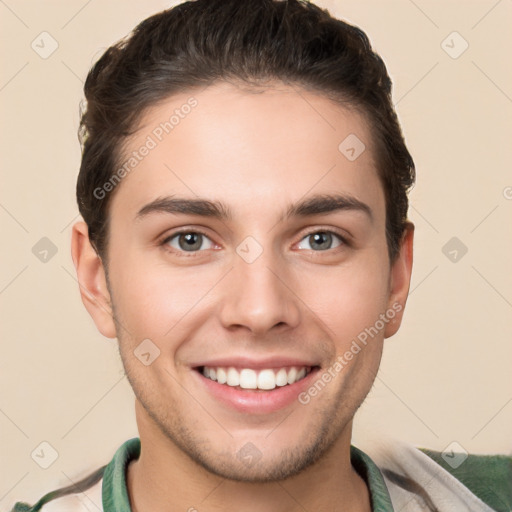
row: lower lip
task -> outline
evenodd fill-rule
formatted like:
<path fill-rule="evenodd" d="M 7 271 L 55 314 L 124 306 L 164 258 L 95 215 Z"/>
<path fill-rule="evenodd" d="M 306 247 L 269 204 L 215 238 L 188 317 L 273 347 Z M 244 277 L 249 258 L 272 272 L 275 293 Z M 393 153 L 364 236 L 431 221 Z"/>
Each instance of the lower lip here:
<path fill-rule="evenodd" d="M 211 395 L 217 400 L 231 408 L 243 413 L 262 414 L 268 414 L 282 409 L 298 401 L 298 396 L 311 385 L 312 380 L 319 370 L 319 368 L 314 368 L 308 375 L 299 381 L 293 384 L 275 388 L 267 391 L 255 390 L 245 390 L 222 384 L 205 377 L 198 370 L 193 370 L 193 372 Z"/>

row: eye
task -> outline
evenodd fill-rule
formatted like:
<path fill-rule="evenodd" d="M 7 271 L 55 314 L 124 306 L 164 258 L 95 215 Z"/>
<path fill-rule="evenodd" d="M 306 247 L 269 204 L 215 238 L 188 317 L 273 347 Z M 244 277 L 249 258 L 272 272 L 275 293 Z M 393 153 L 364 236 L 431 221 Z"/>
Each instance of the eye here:
<path fill-rule="evenodd" d="M 311 249 L 317 251 L 323 251 L 335 248 L 345 244 L 346 246 L 346 241 L 339 235 L 333 232 L 329 231 L 317 231 L 311 233 L 304 237 L 300 243 L 302 244 L 304 240 L 308 241 L 310 247 L 305 247 L 305 249 Z M 341 242 L 334 246 L 332 244 L 335 239 L 337 239 Z M 304 247 L 299 246 L 302 250 Z"/>
<path fill-rule="evenodd" d="M 167 245 L 179 252 L 196 252 L 202 250 L 213 248 L 214 244 L 204 233 L 193 231 L 182 231 L 172 235 L 163 240 L 162 245 Z"/>

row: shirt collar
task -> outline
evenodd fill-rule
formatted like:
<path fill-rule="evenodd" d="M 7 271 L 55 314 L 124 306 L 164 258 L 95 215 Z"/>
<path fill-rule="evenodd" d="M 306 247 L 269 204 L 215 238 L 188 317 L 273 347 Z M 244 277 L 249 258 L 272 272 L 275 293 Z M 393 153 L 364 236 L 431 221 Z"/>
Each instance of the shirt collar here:
<path fill-rule="evenodd" d="M 139 459 L 141 446 L 140 438 L 136 437 L 127 441 L 118 449 L 110 463 L 106 466 L 103 478 L 102 494 L 103 510 L 111 512 L 131 512 L 126 481 L 126 468 L 132 460 Z M 368 485 L 370 493 L 372 512 L 393 512 L 393 507 L 389 493 L 380 470 L 370 457 L 351 444 L 351 463 L 356 470 Z"/>

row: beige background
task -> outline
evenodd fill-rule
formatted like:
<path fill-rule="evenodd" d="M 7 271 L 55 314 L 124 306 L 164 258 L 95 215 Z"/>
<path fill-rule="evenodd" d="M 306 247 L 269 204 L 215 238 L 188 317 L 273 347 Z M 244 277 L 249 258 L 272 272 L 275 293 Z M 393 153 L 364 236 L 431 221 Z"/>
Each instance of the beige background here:
<path fill-rule="evenodd" d="M 394 98 L 409 147 L 417 166 L 418 181 L 412 192 L 410 218 L 416 225 L 415 262 L 410 296 L 402 330 L 386 342 L 381 370 L 371 393 L 356 418 L 353 444 L 364 446 L 365 441 L 385 434 L 441 451 L 454 441 L 474 453 L 511 453 L 512 387 L 511 381 L 512 245 L 512 175 L 510 171 L 512 141 L 512 74 L 510 66 L 512 1 L 488 0 L 478 2 L 410 0 L 381 2 L 325 0 L 317 2 L 338 16 L 365 29 L 386 63 L 394 82 Z M 77 138 L 78 106 L 86 73 L 105 48 L 130 31 L 139 20 L 170 5 L 163 1 L 29 1 L 7 0 L 0 2 L 2 63 L 0 78 L 2 186 L 0 198 L 0 218 L 3 250 L 0 271 L 0 293 L 2 350 L 0 360 L 0 510 L 7 510 L 16 499 L 32 502 L 51 489 L 71 483 L 109 460 L 120 444 L 137 433 L 133 410 L 133 395 L 122 370 L 115 342 L 102 338 L 82 305 L 70 255 L 70 227 L 77 218 L 74 190 L 80 154 Z M 440 44 L 456 30 L 470 46 L 457 60 L 449 56 Z M 46 440 L 60 455 L 48 469 L 42 469 L 30 456 Z M 45 30 L 58 42 L 58 49 L 45 60 L 30 45 Z M 31 251 L 41 237 L 49 237 L 58 252 L 44 264 Z M 441 250 L 455 236 L 469 251 L 454 264 Z M 462 41 L 452 37 L 447 40 L 452 52 L 462 49 Z"/>

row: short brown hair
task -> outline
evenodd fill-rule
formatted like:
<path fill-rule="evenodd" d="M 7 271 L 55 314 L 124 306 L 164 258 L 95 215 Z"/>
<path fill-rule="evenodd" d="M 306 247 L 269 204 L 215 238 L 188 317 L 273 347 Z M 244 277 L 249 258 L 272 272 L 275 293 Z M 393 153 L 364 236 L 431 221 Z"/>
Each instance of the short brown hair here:
<path fill-rule="evenodd" d="M 386 235 L 390 261 L 396 259 L 407 220 L 408 201 L 407 192 L 415 180 L 414 162 L 406 147 L 391 97 L 391 82 L 382 59 L 372 49 L 368 38 L 362 30 L 330 16 L 329 12 L 303 0 L 196 0 L 186 2 L 152 16 L 141 22 L 128 37 L 109 47 L 88 73 L 84 88 L 87 105 L 82 111 L 79 135 L 82 146 L 82 159 L 77 184 L 77 199 L 80 212 L 88 226 L 90 240 L 99 256 L 106 260 L 109 218 L 108 208 L 112 194 L 98 198 L 96 190 L 111 179 L 120 163 L 122 144 L 133 133 L 144 110 L 171 95 L 224 80 L 234 80 L 253 85 L 265 80 L 277 80 L 322 93 L 332 99 L 362 112 L 368 121 L 376 151 L 377 171 L 385 192 L 386 206 Z"/>

